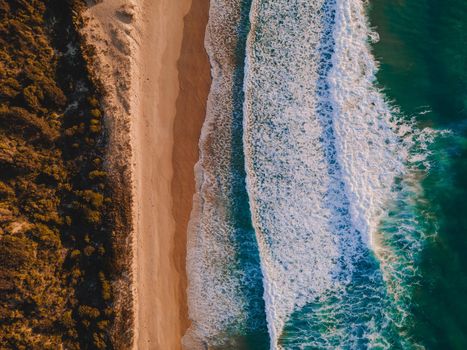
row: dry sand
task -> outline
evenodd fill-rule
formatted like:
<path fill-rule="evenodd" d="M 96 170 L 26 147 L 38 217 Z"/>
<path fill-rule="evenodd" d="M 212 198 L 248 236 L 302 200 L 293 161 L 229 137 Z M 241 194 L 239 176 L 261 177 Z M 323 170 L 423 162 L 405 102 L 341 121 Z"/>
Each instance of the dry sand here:
<path fill-rule="evenodd" d="M 126 162 L 130 165 L 129 146 L 126 141 L 131 134 L 132 166 L 131 170 L 134 220 L 133 253 L 134 348 L 173 350 L 181 349 L 181 338 L 189 326 L 186 296 L 186 231 L 195 189 L 193 168 L 198 158 L 198 143 L 210 82 L 209 64 L 204 48 L 204 35 L 208 14 L 209 0 L 203 0 L 125 0 L 106 0 L 89 8 L 89 15 L 92 20 L 88 28 L 90 42 L 96 45 L 101 62 L 96 69 L 106 84 L 105 108 L 110 120 L 111 138 L 115 158 L 109 162 Z"/>

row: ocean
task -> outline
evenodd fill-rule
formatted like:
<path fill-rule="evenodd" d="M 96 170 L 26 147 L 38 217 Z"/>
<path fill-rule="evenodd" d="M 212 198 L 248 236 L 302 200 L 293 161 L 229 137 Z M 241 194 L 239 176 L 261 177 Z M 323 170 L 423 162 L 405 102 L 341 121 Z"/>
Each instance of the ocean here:
<path fill-rule="evenodd" d="M 372 26 L 376 26 L 381 39 L 374 47 L 374 54 L 381 64 L 377 77 L 380 86 L 388 98 L 399 107 L 402 114 L 408 118 L 414 118 L 419 126 L 428 126 L 438 130 L 450 130 L 451 134 L 437 140 L 431 147 L 431 169 L 420 182 L 424 195 L 423 209 L 432 219 L 431 230 L 437 233 L 430 239 L 424 239 L 420 255 L 415 265 L 420 275 L 419 283 L 411 287 L 412 333 L 426 349 L 467 349 L 467 306 L 465 299 L 467 292 L 467 203 L 467 108 L 467 2 L 460 0 L 439 1 L 431 0 L 391 1 L 373 0 L 369 12 Z"/>
<path fill-rule="evenodd" d="M 402 1 L 374 0 L 369 4 L 359 0 L 212 0 L 206 40 L 213 79 L 200 145 L 200 160 L 196 166 L 197 188 L 188 236 L 189 313 L 193 323 L 183 341 L 188 349 L 463 349 L 466 344 L 466 319 L 463 300 L 467 283 L 465 254 L 466 206 L 463 202 L 466 185 L 466 85 L 465 81 L 467 4 L 422 0 Z"/>

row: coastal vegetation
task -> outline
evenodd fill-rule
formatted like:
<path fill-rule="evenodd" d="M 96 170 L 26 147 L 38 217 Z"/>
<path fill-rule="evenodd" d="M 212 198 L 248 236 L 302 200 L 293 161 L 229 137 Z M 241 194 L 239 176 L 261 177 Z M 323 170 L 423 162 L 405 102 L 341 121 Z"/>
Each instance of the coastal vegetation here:
<path fill-rule="evenodd" d="M 84 44 L 77 31 L 78 27 L 83 25 L 80 14 L 85 4 L 77 0 L 0 0 L 0 349 L 94 349 L 115 348 L 111 333 L 114 316 L 114 294 L 112 283 L 116 278 L 113 238 L 115 230 L 115 206 L 112 202 L 112 188 L 104 167 L 107 139 L 100 102 L 102 94 L 99 84 L 89 71 L 87 61 L 92 59 L 92 48 Z"/>

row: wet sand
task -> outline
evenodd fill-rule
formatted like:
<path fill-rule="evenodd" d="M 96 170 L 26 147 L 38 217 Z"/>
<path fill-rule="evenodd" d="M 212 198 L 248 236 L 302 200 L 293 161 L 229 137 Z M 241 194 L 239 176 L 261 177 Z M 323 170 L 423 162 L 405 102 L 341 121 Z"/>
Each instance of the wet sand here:
<path fill-rule="evenodd" d="M 189 326 L 186 296 L 187 281 L 185 268 L 186 246 L 186 231 L 195 188 L 193 168 L 198 158 L 198 143 L 210 82 L 209 64 L 204 48 L 204 35 L 209 5 L 207 0 L 180 1 L 164 0 L 157 1 L 145 0 L 141 11 L 143 19 L 140 43 L 140 87 L 135 92 L 140 94 L 137 112 L 133 117 L 133 144 L 135 163 L 136 207 L 136 294 L 135 347 L 139 349 L 181 349 L 181 337 Z"/>

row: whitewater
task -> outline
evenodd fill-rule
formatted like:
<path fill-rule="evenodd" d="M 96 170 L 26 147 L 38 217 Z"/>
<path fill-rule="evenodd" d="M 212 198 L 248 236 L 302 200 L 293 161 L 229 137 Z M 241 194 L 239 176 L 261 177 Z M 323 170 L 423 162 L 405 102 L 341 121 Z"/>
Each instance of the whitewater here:
<path fill-rule="evenodd" d="M 217 0 L 211 2 L 205 44 L 211 63 L 212 84 L 207 105 L 207 112 L 200 139 L 200 158 L 195 168 L 197 189 L 188 230 L 188 244 L 187 263 L 189 316 L 193 323 L 182 341 L 186 349 L 205 349 L 206 345 L 239 348 L 248 341 L 248 334 L 253 334 L 261 343 L 268 342 L 266 323 L 264 316 L 263 288 L 258 249 L 248 207 L 248 198 L 245 186 L 245 172 L 242 148 L 243 122 L 242 108 L 243 100 L 243 64 L 249 6 L 240 0 Z"/>
<path fill-rule="evenodd" d="M 410 297 L 409 285 L 417 282 L 415 262 L 423 240 L 420 228 L 427 223 L 416 209 L 423 195 L 418 184 L 428 166 L 429 145 L 434 133 L 428 129 L 420 130 L 410 121 L 401 117 L 376 86 L 377 63 L 371 53 L 370 43 L 379 37 L 369 27 L 365 12 L 365 2 L 358 0 L 264 0 L 242 1 L 212 0 L 206 36 L 206 47 L 211 61 L 213 81 L 200 143 L 200 160 L 196 166 L 197 188 L 189 230 L 187 265 L 189 280 L 188 292 L 190 317 L 193 323 L 184 339 L 185 348 L 306 349 L 419 348 L 407 332 Z"/>

